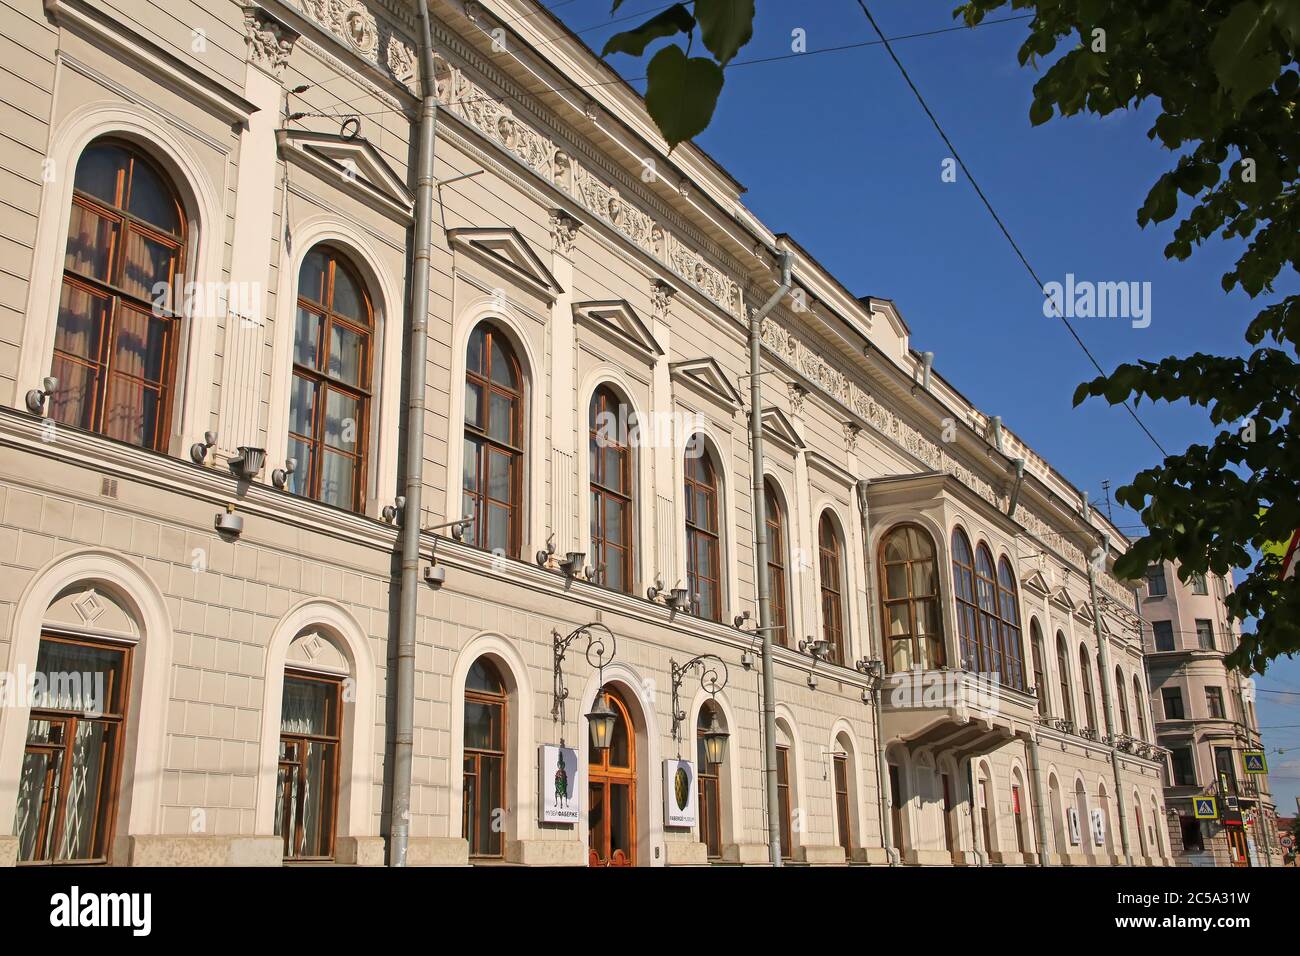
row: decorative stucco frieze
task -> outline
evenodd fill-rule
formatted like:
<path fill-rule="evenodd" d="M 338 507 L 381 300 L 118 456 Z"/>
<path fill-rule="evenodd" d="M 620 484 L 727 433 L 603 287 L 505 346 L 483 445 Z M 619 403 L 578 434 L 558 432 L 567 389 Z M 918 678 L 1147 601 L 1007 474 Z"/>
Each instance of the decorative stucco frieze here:
<path fill-rule="evenodd" d="M 739 284 L 669 228 L 649 214 L 585 162 L 540 131 L 507 104 L 504 97 L 494 96 L 442 56 L 435 56 L 435 79 L 437 96 L 442 106 L 479 132 L 511 153 L 517 160 L 565 194 L 729 314 L 739 318 L 742 314 L 742 293 Z"/>
<path fill-rule="evenodd" d="M 285 0 L 291 5 L 347 46 L 353 54 L 390 74 L 396 80 L 410 88 L 417 76 L 416 59 L 412 45 L 385 20 L 378 18 L 367 5 L 359 0 Z"/>
<path fill-rule="evenodd" d="M 298 36 L 296 32 L 272 17 L 263 9 L 247 5 L 244 9 L 245 37 L 249 52 L 250 61 L 278 79 L 287 64 Z"/>
<path fill-rule="evenodd" d="M 567 256 L 571 256 L 574 250 L 577 234 L 581 226 L 580 222 L 562 210 L 552 210 L 549 217 L 550 229 L 553 246 L 555 250 Z"/>

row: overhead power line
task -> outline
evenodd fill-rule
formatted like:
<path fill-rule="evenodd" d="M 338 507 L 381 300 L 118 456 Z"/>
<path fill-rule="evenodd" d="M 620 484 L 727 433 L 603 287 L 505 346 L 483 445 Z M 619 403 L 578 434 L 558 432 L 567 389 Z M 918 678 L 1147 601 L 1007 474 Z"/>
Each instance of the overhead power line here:
<path fill-rule="evenodd" d="M 955 160 L 967 176 L 978 196 L 1038 288 L 1046 296 L 1044 284 L 955 147 L 898 57 L 863 0 L 856 0 L 876 32 L 889 55 Z M 1076 343 L 1099 373 L 1105 375 L 1104 370 L 1068 319 L 1059 308 L 1054 308 L 1055 313 L 1065 326 Z M 1168 454 L 1129 402 L 1125 400 L 1124 405 L 1129 414 L 1163 456 Z"/>

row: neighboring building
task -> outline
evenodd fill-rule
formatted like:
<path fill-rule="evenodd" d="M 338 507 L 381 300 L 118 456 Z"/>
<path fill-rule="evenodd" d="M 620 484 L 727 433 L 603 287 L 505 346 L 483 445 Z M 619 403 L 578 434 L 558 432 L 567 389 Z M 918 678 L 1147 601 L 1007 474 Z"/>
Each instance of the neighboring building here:
<path fill-rule="evenodd" d="M 1245 753 L 1263 751 L 1251 680 L 1224 666 L 1224 659 L 1240 642 L 1240 625 L 1229 617 L 1224 601 L 1233 588 L 1230 576 L 1194 576 L 1185 583 L 1179 579 L 1176 564 L 1166 562 L 1150 567 L 1138 597 L 1146 628 L 1147 671 L 1151 689 L 1151 706 L 1159 741 L 1169 752 L 1169 776 L 1165 795 L 1180 865 L 1278 865 L 1281 861 L 1276 811 L 1265 774 L 1249 773 Z M 1195 796 L 1215 796 L 1218 819 L 1198 819 L 1193 809 Z"/>
<path fill-rule="evenodd" d="M 1279 842 L 1284 863 L 1289 866 L 1295 866 L 1297 854 L 1295 832 L 1296 817 L 1277 817 L 1277 828 L 1279 836 Z"/>
<path fill-rule="evenodd" d="M 1169 862 L 1169 837 L 1132 593 L 1107 570 L 1127 542 L 1059 472 L 930 369 L 891 300 L 853 296 L 788 237 L 770 231 L 741 203 L 742 186 L 694 145 L 667 152 L 636 93 L 533 0 L 436 1 L 437 200 L 424 419 L 404 415 L 418 76 L 414 7 L 404 0 L 195 0 L 183 6 L 160 0 L 2 0 L 8 78 L 1 89 L 0 339 L 0 658 L 10 675 L 63 675 L 0 715 L 1 861 L 275 865 L 303 860 L 382 864 L 392 820 L 398 521 L 420 521 L 430 583 L 419 585 L 409 863 L 657 864 L 765 863 L 768 812 L 777 814 L 783 855 L 798 863 L 1119 865 Z M 747 420 L 747 315 L 777 289 L 776 255 L 794 253 L 797 288 L 762 325 L 768 562 L 756 571 Z M 755 620 L 758 573 L 773 582 L 779 803 L 765 808 Z M 400 514 L 397 500 L 406 427 L 422 428 L 425 514 Z M 556 672 L 556 636 L 614 633 L 615 658 L 599 671 L 579 636 Z M 715 696 L 677 667 L 705 653 L 722 659 L 731 679 Z M 697 756 L 698 819 L 682 821 L 690 797 L 666 760 Z M 615 714 L 611 747 L 592 747 L 584 715 L 603 704 Z M 731 736 L 721 764 L 702 758 L 715 724 Z M 1089 558 L 1103 537 L 1113 545 L 1091 591 Z"/>

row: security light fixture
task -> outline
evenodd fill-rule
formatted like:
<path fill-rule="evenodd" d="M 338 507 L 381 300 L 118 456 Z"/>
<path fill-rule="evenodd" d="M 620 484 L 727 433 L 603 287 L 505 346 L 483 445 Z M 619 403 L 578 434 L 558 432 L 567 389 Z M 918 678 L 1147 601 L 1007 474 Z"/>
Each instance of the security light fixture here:
<path fill-rule="evenodd" d="M 26 407 L 31 414 L 42 417 L 46 414 L 45 409 L 46 400 L 58 388 L 59 380 L 51 376 L 43 379 L 41 388 L 29 390 L 26 394 L 25 399 Z"/>
<path fill-rule="evenodd" d="M 239 455 L 231 459 L 229 463 L 232 470 L 237 476 L 243 480 L 251 482 L 262 469 L 265 462 L 266 453 L 265 449 L 249 446 L 238 446 Z"/>
<path fill-rule="evenodd" d="M 190 457 L 195 464 L 201 465 L 205 464 L 206 458 L 208 453 L 216 444 L 218 437 L 217 433 L 213 431 L 206 431 L 204 434 L 204 440 L 193 444 L 190 449 Z"/>
<path fill-rule="evenodd" d="M 559 563 L 559 568 L 566 578 L 572 578 L 578 575 L 582 568 L 586 556 L 584 552 L 571 551 L 566 553 L 565 557 Z"/>
<path fill-rule="evenodd" d="M 819 661 L 825 661 L 829 659 L 831 648 L 830 640 L 818 639 L 811 637 L 801 642 L 798 645 L 800 652 L 809 654 Z"/>
<path fill-rule="evenodd" d="M 272 475 L 272 482 L 275 487 L 279 489 L 284 489 L 287 485 L 290 477 L 295 473 L 297 465 L 297 458 L 290 457 L 286 459 L 283 468 L 273 470 Z"/>

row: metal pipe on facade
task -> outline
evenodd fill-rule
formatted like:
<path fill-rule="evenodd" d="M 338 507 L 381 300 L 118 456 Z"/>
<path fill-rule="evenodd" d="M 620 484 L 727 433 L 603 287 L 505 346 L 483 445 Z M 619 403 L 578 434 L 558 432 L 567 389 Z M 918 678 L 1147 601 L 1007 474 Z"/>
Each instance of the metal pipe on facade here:
<path fill-rule="evenodd" d="M 415 0 L 419 22 L 419 52 L 421 93 L 411 301 L 407 357 L 408 382 L 405 454 L 402 483 L 405 503 L 400 534 L 401 563 L 395 697 L 395 723 L 390 824 L 389 866 L 406 866 L 409 837 L 415 683 L 416 632 L 422 507 L 427 335 L 432 261 L 434 172 L 437 105 L 431 26 L 427 0 Z"/>
<path fill-rule="evenodd" d="M 765 502 L 761 378 L 761 322 L 792 288 L 793 255 L 786 250 L 779 253 L 781 283 L 775 293 L 759 308 L 751 312 L 749 328 L 750 388 L 750 423 L 753 520 L 755 528 L 755 559 L 760 633 L 762 637 L 762 660 L 764 763 L 770 860 L 773 866 L 781 866 L 780 823 L 778 816 L 779 798 L 776 758 L 775 692 L 773 668 L 770 582 L 767 575 L 768 559 L 767 519 Z"/>
<path fill-rule="evenodd" d="M 1038 836 L 1039 866 L 1049 866 L 1048 851 L 1049 822 L 1047 800 L 1044 793 L 1038 740 L 1036 732 L 1028 737 L 1027 746 L 1029 762 L 1029 770 L 1033 780 L 1034 800 L 1037 813 L 1036 827 Z M 1040 693 L 1044 693 L 1046 688 L 1039 688 Z M 1053 840 L 1056 834 L 1052 834 Z"/>
<path fill-rule="evenodd" d="M 892 792 L 882 736 L 882 709 L 884 650 L 883 639 L 880 643 L 880 656 L 882 675 L 872 692 L 878 798 L 877 803 L 882 846 L 890 866 L 899 865 L 898 853 L 894 845 L 891 808 L 887 805 L 887 801 L 892 802 Z M 870 596 L 872 566 L 869 527 L 868 490 L 870 479 L 861 479 L 856 486 L 862 527 L 864 558 L 864 574 Z M 866 630 L 869 647 L 875 648 L 873 618 L 869 598 Z"/>
<path fill-rule="evenodd" d="M 1119 753 L 1115 740 L 1114 705 L 1111 684 L 1109 648 L 1108 642 L 1102 630 L 1102 611 L 1098 590 L 1096 561 L 1089 558 L 1088 569 L 1090 592 L 1094 620 L 1093 625 L 1099 651 L 1100 686 L 1102 691 L 1104 712 L 1107 733 L 1110 737 L 1110 756 L 1117 793 L 1116 802 L 1119 815 L 1121 843 L 1126 865 L 1132 866 L 1132 861 L 1124 785 L 1122 781 Z M 1103 536 L 1103 557 L 1109 549 L 1109 536 Z"/>

